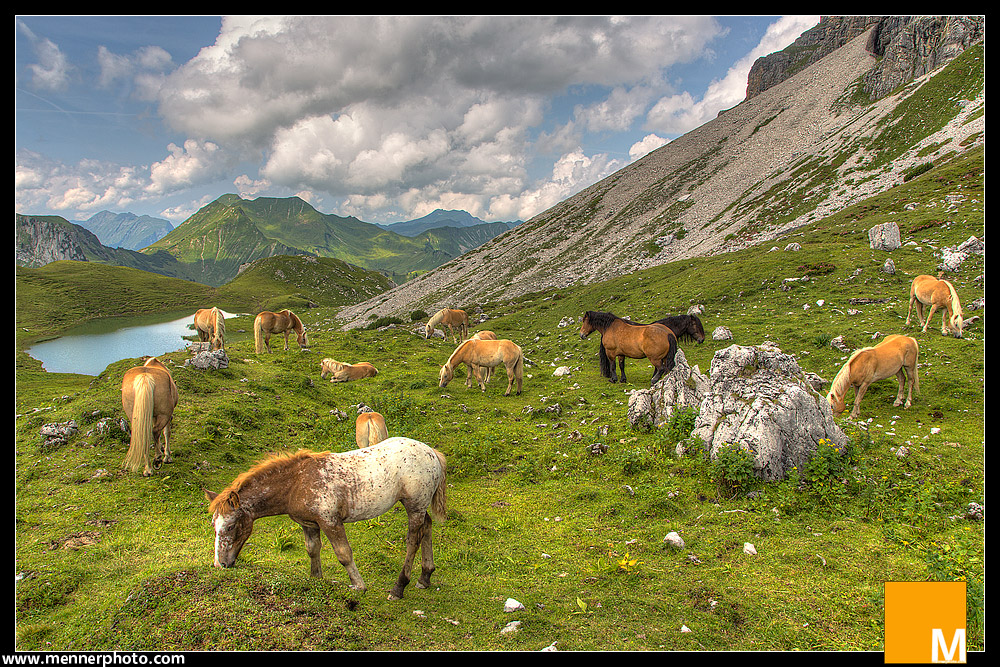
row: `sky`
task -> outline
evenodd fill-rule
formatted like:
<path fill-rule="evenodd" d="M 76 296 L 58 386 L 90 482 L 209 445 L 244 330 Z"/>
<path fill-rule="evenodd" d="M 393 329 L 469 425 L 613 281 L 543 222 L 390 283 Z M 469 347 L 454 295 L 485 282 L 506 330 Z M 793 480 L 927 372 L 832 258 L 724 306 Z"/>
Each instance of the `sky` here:
<path fill-rule="evenodd" d="M 755 59 L 784 48 L 819 21 L 820 16 L 270 16 L 35 16 L 15 15 L 15 212 L 82 221 L 104 210 L 165 218 L 175 226 L 221 195 L 301 197 L 320 211 L 382 224 L 419 218 L 437 209 L 462 209 L 487 222 L 527 220 L 743 101 L 748 74 Z"/>

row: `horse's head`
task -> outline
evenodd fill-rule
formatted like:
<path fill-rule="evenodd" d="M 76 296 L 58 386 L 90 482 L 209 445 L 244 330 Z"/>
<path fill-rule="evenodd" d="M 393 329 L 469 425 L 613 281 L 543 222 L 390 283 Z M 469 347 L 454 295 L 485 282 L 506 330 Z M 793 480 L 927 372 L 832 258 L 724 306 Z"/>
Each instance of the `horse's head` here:
<path fill-rule="evenodd" d="M 439 386 L 443 388 L 453 379 L 454 375 L 453 369 L 448 364 L 442 365 L 439 375 Z"/>
<path fill-rule="evenodd" d="M 214 509 L 212 521 L 215 532 L 215 543 L 214 566 L 226 568 L 233 566 L 243 546 L 252 533 L 253 525 L 253 519 L 249 513 L 239 507 L 238 503 L 225 499 L 215 502 L 219 495 L 205 489 L 206 498 L 210 501 L 210 509 Z"/>
<path fill-rule="evenodd" d="M 297 341 L 300 348 L 307 348 L 308 344 L 307 337 L 304 329 L 300 329 L 297 333 Z"/>
<path fill-rule="evenodd" d="M 964 325 L 964 319 L 961 312 L 956 312 L 951 318 L 950 324 L 956 338 L 963 338 L 962 333 Z"/>
<path fill-rule="evenodd" d="M 827 400 L 835 417 L 843 413 L 846 407 L 845 396 L 835 396 L 832 390 L 827 396 Z"/>
<path fill-rule="evenodd" d="M 583 317 L 581 325 L 580 334 L 581 339 L 585 338 L 591 333 L 595 330 L 590 318 L 589 313 L 586 313 Z"/>
<path fill-rule="evenodd" d="M 699 318 L 691 315 L 689 328 L 689 332 L 697 343 L 703 343 L 705 339 L 705 334 L 703 326 Z"/>

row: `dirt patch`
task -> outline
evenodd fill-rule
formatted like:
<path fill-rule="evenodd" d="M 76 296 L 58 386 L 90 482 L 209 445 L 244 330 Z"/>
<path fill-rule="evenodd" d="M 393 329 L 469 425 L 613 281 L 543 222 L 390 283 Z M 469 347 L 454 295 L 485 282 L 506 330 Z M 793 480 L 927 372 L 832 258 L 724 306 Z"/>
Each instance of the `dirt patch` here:
<path fill-rule="evenodd" d="M 50 542 L 50 550 L 63 549 L 77 550 L 83 547 L 97 545 L 100 541 L 101 534 L 96 531 L 84 531 L 75 533 L 61 539 Z"/>

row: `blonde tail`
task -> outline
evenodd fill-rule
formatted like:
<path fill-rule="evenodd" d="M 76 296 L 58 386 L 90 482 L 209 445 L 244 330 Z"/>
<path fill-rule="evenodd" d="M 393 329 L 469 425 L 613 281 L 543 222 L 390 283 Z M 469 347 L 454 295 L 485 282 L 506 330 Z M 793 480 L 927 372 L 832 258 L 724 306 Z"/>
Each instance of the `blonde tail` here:
<path fill-rule="evenodd" d="M 253 329 L 254 334 L 255 352 L 260 355 L 263 352 L 264 346 L 262 326 L 262 321 L 260 315 L 258 315 L 254 322 Z"/>
<path fill-rule="evenodd" d="M 442 475 L 438 487 L 433 496 L 431 505 L 430 512 L 434 519 L 442 523 L 446 521 L 447 508 L 446 507 L 446 470 L 447 468 L 445 455 L 439 451 L 433 450 L 438 459 L 441 467 Z"/>
<path fill-rule="evenodd" d="M 153 418 L 153 399 L 155 387 L 155 379 L 149 373 L 144 373 L 137 376 L 133 382 L 134 403 L 131 418 L 131 436 L 129 448 L 123 465 L 132 472 L 145 471 L 149 466 L 148 452 L 152 442 Z"/>

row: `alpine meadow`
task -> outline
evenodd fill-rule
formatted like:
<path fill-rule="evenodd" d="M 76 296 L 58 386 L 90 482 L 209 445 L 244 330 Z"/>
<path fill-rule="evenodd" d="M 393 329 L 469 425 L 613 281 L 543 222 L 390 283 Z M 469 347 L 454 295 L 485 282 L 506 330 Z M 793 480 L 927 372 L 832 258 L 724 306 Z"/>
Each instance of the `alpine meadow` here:
<path fill-rule="evenodd" d="M 248 201 L 226 193 L 148 247 L 15 266 L 15 650 L 30 651 L 885 651 L 885 582 L 966 582 L 968 651 L 985 651 L 985 28 L 960 41 L 950 17 L 857 25 L 826 17 L 786 50 L 759 60 L 742 103 L 533 218 L 471 238 L 454 230 L 398 240 L 357 221 L 322 215 L 297 198 Z M 167 424 L 158 446 L 145 442 L 149 471 L 124 465 L 140 422 L 131 412 L 133 376 L 154 374 L 143 357 L 116 360 L 96 376 L 48 372 L 26 350 L 89 320 L 168 313 L 191 315 L 187 347 L 156 356 L 176 385 L 176 406 L 161 394 L 149 414 Z M 661 346 L 629 353 L 625 341 L 609 357 L 612 378 L 602 374 L 601 349 L 610 349 L 612 329 L 590 331 L 591 313 L 611 313 Z M 906 361 L 893 358 L 863 380 L 853 357 L 894 335 L 915 339 Z M 958 296 L 930 302 L 910 295 L 918 275 L 947 281 Z M 388 438 L 372 445 L 356 420 L 371 411 L 381 415 Z M 671 315 L 695 315 L 701 335 L 655 322 Z M 920 38 L 945 55 L 931 58 L 892 46 Z M 194 329 L 195 311 L 215 308 L 235 314 Z M 441 309 L 465 311 L 469 329 L 435 318 Z M 755 358 L 724 381 L 725 364 L 741 353 Z M 35 217 L 32 244 L 49 224 L 68 230 L 72 223 Z M 846 367 L 856 384 L 839 392 L 834 378 Z M 263 346 L 254 337 L 263 320 L 274 332 Z M 795 423 L 797 445 L 776 424 Z"/>

